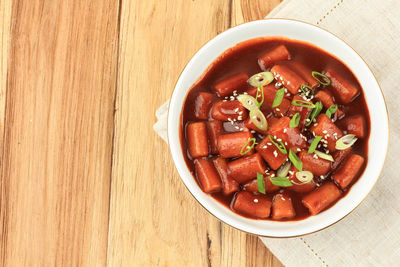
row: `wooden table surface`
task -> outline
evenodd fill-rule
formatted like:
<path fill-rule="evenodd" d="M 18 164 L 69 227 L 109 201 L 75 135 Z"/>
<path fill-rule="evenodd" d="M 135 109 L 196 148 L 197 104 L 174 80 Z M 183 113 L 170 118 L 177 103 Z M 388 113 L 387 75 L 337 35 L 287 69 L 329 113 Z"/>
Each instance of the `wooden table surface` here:
<path fill-rule="evenodd" d="M 1 191 L 0 206 L 0 266 L 257 266 L 282 266 L 257 238 L 234 229 L 218 221 L 198 204 L 183 185 L 174 166 L 167 145 L 151 130 L 155 120 L 154 110 L 170 97 L 179 74 L 192 55 L 207 41 L 228 28 L 249 21 L 263 18 L 280 0 L 145 0 L 30 0 L 0 0 L 0 84 Z"/>

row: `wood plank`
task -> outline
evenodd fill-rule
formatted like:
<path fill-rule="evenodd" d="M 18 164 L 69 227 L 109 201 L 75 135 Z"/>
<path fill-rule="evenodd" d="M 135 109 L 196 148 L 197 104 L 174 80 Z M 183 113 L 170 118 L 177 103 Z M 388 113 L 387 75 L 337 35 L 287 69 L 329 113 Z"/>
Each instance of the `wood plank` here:
<path fill-rule="evenodd" d="M 136 1 L 122 1 L 121 12 L 121 20 L 118 86 L 116 100 L 115 133 L 111 192 L 108 258 L 107 262 L 109 266 L 243 266 L 282 266 L 257 238 L 234 229 L 220 222 L 199 205 L 183 185 L 171 159 L 168 147 L 152 130 L 152 125 L 155 121 L 154 113 L 157 107 L 170 97 L 179 74 L 192 55 L 206 42 L 219 33 L 239 23 L 263 18 L 279 1 L 215 1 L 211 0 L 203 1 Z"/>
<path fill-rule="evenodd" d="M 113 126 L 114 97 L 116 84 L 118 36 L 118 1 L 88 0 L 54 1 L 49 0 L 27 1 L 18 0 L 13 2 L 11 24 L 11 43 L 8 57 L 6 114 L 3 158 L 1 174 L 1 266 L 105 266 L 107 238 Z"/>
<path fill-rule="evenodd" d="M 0 64 L 0 151 L 2 151 L 3 145 L 4 122 L 5 114 L 6 93 L 7 83 L 7 75 L 8 55 L 10 39 L 11 14 L 12 0 L 2 0 L 0 3 L 0 51 L 1 55 Z"/>

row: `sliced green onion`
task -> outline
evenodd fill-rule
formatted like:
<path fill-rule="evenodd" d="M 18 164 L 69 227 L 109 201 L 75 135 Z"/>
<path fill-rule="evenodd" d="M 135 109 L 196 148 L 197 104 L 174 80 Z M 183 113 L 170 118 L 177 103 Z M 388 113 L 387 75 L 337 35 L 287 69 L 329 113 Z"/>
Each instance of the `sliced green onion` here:
<path fill-rule="evenodd" d="M 257 173 L 257 183 L 258 191 L 263 194 L 266 194 L 265 183 L 263 175 L 261 173 Z"/>
<path fill-rule="evenodd" d="M 338 107 L 336 104 L 334 105 L 333 105 L 328 108 L 326 112 L 326 116 L 329 118 L 331 118 L 332 115 L 337 111 Z"/>
<path fill-rule="evenodd" d="M 249 115 L 252 122 L 257 128 L 263 131 L 266 131 L 268 127 L 268 123 L 263 113 L 257 108 L 258 109 L 254 109 L 250 110 L 250 114 Z"/>
<path fill-rule="evenodd" d="M 344 150 L 350 147 L 357 141 L 357 137 L 353 134 L 347 134 L 336 141 L 336 149 L 340 150 Z"/>
<path fill-rule="evenodd" d="M 285 177 L 287 176 L 289 171 L 291 167 L 291 163 L 288 161 L 286 162 L 281 166 L 280 167 L 277 171 L 277 176 L 280 177 Z"/>
<path fill-rule="evenodd" d="M 285 92 L 285 88 L 284 87 L 276 91 L 275 97 L 273 101 L 272 107 L 274 108 L 279 106 L 282 102 Z"/>
<path fill-rule="evenodd" d="M 271 177 L 269 178 L 271 182 L 271 183 L 277 186 L 282 187 L 289 187 L 293 185 L 291 181 L 290 181 L 288 177 Z"/>
<path fill-rule="evenodd" d="M 271 135 L 269 135 L 269 138 L 272 143 L 276 146 L 281 153 L 286 154 L 287 154 L 287 151 L 285 146 L 283 142 L 281 141 L 275 140 L 273 136 Z"/>
<path fill-rule="evenodd" d="M 257 89 L 256 97 L 256 101 L 258 102 L 255 104 L 259 107 L 263 104 L 264 100 L 264 93 L 263 86 L 259 86 Z M 261 97 L 261 101 L 258 101 L 259 97 Z"/>
<path fill-rule="evenodd" d="M 274 77 L 272 73 L 270 72 L 260 72 L 250 77 L 248 81 L 249 84 L 254 87 L 257 87 L 266 85 L 270 83 L 274 80 Z"/>
<path fill-rule="evenodd" d="M 291 150 L 289 150 L 289 159 L 293 164 L 296 168 L 297 170 L 302 171 L 302 168 L 303 164 L 296 154 L 297 153 L 295 153 Z"/>
<path fill-rule="evenodd" d="M 316 81 L 317 80 L 320 84 L 327 86 L 329 86 L 331 83 L 330 79 L 325 75 L 321 73 L 316 71 L 312 71 L 312 75 Z"/>
<path fill-rule="evenodd" d="M 247 109 L 250 111 L 254 109 L 257 109 L 257 100 L 253 97 L 249 95 L 243 94 L 241 94 L 237 96 L 237 100 Z"/>
<path fill-rule="evenodd" d="M 309 108 L 314 108 L 315 106 L 314 104 L 308 101 L 296 99 L 297 100 L 293 100 L 291 104 L 294 106 L 299 106 Z"/>
<path fill-rule="evenodd" d="M 306 126 L 308 126 L 312 124 L 314 120 L 319 114 L 322 111 L 323 107 L 322 103 L 319 100 L 315 105 L 315 106 L 310 115 L 309 120 L 306 124 Z"/>
<path fill-rule="evenodd" d="M 310 92 L 313 96 L 314 92 L 314 89 L 308 85 L 303 84 L 300 86 L 300 90 L 301 90 L 303 95 L 308 96 L 309 96 Z"/>
<path fill-rule="evenodd" d="M 300 113 L 296 113 L 296 115 L 295 113 L 291 119 L 289 124 L 290 128 L 294 128 L 298 126 L 300 121 Z"/>
<path fill-rule="evenodd" d="M 308 171 L 304 170 L 304 171 L 297 172 L 296 174 L 296 178 L 302 183 L 308 183 L 312 181 L 314 176 L 310 171 Z"/>
<path fill-rule="evenodd" d="M 256 141 L 256 139 L 254 138 L 249 138 L 245 145 L 242 148 L 240 152 L 240 156 L 241 154 L 242 156 L 246 154 L 252 150 L 255 145 Z"/>
<path fill-rule="evenodd" d="M 330 155 L 317 150 L 314 153 L 320 158 L 333 162 L 334 162 L 334 160 L 332 156 Z"/>
<path fill-rule="evenodd" d="M 308 150 L 309 155 L 310 154 L 315 152 L 314 151 L 316 150 L 318 144 L 322 138 L 322 136 L 316 136 L 310 146 Z"/>

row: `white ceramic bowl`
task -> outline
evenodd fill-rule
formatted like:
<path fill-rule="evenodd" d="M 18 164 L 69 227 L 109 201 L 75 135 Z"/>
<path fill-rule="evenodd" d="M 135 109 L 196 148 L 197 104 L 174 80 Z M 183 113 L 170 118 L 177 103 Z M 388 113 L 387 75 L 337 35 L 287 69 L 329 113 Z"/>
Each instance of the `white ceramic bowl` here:
<path fill-rule="evenodd" d="M 371 190 L 378 178 L 382 169 L 387 151 L 388 143 L 388 115 L 383 95 L 373 74 L 361 57 L 349 46 L 342 40 L 330 33 L 315 26 L 298 21 L 282 19 L 268 19 L 246 23 L 230 29 L 220 34 L 203 46 L 193 57 L 186 66 L 178 80 L 170 102 L 168 118 L 168 133 L 169 143 L 174 162 L 185 185 L 202 206 L 222 221 L 238 229 L 257 235 L 273 237 L 290 237 L 302 235 L 314 232 L 331 225 L 344 217 L 359 205 Z M 224 51 L 240 42 L 257 37 L 266 37 L 269 36 L 281 36 L 308 42 L 313 44 L 334 55 L 345 63 L 351 69 L 358 79 L 364 91 L 370 113 L 371 125 L 371 133 L 369 139 L 368 163 L 363 175 L 352 187 L 349 193 L 332 207 L 321 213 L 303 220 L 286 222 L 249 219 L 236 214 L 202 191 L 187 167 L 183 157 L 179 136 L 181 111 L 187 92 L 203 73 L 210 64 Z"/>

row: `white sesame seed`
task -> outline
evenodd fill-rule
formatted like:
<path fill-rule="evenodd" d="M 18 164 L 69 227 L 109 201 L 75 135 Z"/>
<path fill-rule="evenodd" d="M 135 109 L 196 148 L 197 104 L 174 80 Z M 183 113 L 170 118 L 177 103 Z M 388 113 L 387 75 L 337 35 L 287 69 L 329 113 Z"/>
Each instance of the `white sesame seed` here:
<path fill-rule="evenodd" d="M 256 203 L 258 203 L 258 199 L 256 199 L 252 200 Z"/>
<path fill-rule="evenodd" d="M 268 147 L 265 145 L 261 148 L 266 149 Z"/>
<path fill-rule="evenodd" d="M 272 173 L 270 177 L 275 177 L 275 176 L 274 172 L 273 175 Z"/>
<path fill-rule="evenodd" d="M 272 143 L 268 142 L 267 145 L 272 145 Z"/>
<path fill-rule="evenodd" d="M 318 124 L 319 123 L 314 123 L 314 126 L 317 126 Z"/>
<path fill-rule="evenodd" d="M 240 127 L 239 126 L 235 126 L 235 129 L 240 130 Z"/>
<path fill-rule="evenodd" d="M 245 92 L 242 94 L 249 95 L 247 94 L 249 93 Z"/>
<path fill-rule="evenodd" d="M 225 99 L 221 101 L 225 102 L 228 100 Z"/>
<path fill-rule="evenodd" d="M 276 108 L 276 111 L 280 111 L 280 109 L 278 108 Z"/>
<path fill-rule="evenodd" d="M 286 141 L 285 143 L 286 147 L 288 144 Z"/>
<path fill-rule="evenodd" d="M 327 134 L 327 130 L 323 130 L 322 134 L 323 132 L 323 134 Z"/>
<path fill-rule="evenodd" d="M 239 115 L 237 119 L 240 120 L 242 120 L 242 116 Z"/>
<path fill-rule="evenodd" d="M 312 156 L 316 159 L 318 159 L 318 156 L 315 154 Z"/>
<path fill-rule="evenodd" d="M 287 128 L 284 128 L 283 132 L 286 133 L 287 132 Z"/>
<path fill-rule="evenodd" d="M 283 140 L 280 138 L 278 138 L 277 141 L 281 142 Z"/>
<path fill-rule="evenodd" d="M 235 112 L 238 112 L 239 110 L 238 106 L 237 108 L 234 109 Z"/>
<path fill-rule="evenodd" d="M 249 132 L 254 133 L 255 133 L 255 130 L 252 130 Z"/>
<path fill-rule="evenodd" d="M 302 150 L 299 148 L 297 148 L 297 151 L 300 152 Z"/>
<path fill-rule="evenodd" d="M 278 154 L 276 150 L 275 149 L 273 153 L 275 158 L 276 156 L 277 158 Z"/>

